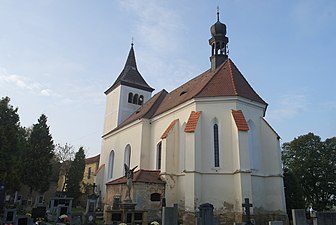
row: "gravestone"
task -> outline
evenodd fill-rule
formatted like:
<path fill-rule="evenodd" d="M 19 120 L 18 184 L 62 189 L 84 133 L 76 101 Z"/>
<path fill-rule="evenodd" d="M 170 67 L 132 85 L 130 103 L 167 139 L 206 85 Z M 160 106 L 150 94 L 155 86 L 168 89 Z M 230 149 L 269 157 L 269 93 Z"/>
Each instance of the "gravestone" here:
<path fill-rule="evenodd" d="M 178 225 L 178 207 L 175 203 L 173 207 L 163 207 L 162 210 L 162 225 Z"/>
<path fill-rule="evenodd" d="M 269 221 L 269 225 L 283 225 L 283 221 Z"/>
<path fill-rule="evenodd" d="M 29 225 L 33 222 L 31 222 L 31 218 L 27 216 L 17 216 L 15 225 Z"/>
<path fill-rule="evenodd" d="M 32 211 L 32 217 L 35 222 L 37 218 L 41 218 L 45 219 L 46 215 L 46 207 L 42 206 L 38 206 L 40 207 L 33 208 Z"/>
<path fill-rule="evenodd" d="M 303 209 L 292 209 L 292 215 L 293 221 L 293 225 L 307 225 L 306 215 L 306 211 Z"/>
<path fill-rule="evenodd" d="M 252 224 L 251 219 L 250 208 L 254 206 L 249 202 L 249 198 L 245 198 L 244 200 L 244 204 L 243 202 L 242 206 L 244 209 L 244 211 L 246 215 L 246 225 L 253 225 L 253 222 Z"/>
<path fill-rule="evenodd" d="M 336 223 L 336 212 L 317 212 L 316 215 L 317 218 L 314 219 L 314 225 L 335 225 Z"/>
<path fill-rule="evenodd" d="M 82 217 L 82 213 L 80 212 L 75 212 L 77 213 L 72 213 L 70 223 L 71 221 L 71 225 L 81 225 L 83 224 Z"/>
<path fill-rule="evenodd" d="M 5 209 L 3 219 L 3 223 L 6 224 L 14 224 L 15 220 L 16 222 L 16 218 L 17 210 L 15 209 Z"/>
<path fill-rule="evenodd" d="M 214 223 L 213 208 L 214 208 L 212 204 L 208 203 L 206 203 L 199 206 L 200 214 L 200 225 L 213 225 Z"/>

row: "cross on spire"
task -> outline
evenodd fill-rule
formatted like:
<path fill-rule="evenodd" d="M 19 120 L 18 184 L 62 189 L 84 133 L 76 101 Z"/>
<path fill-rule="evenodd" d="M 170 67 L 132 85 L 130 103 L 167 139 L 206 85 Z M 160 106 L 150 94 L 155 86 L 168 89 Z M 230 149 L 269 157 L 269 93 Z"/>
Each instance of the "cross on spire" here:
<path fill-rule="evenodd" d="M 219 21 L 219 6 L 217 6 L 217 21 Z"/>

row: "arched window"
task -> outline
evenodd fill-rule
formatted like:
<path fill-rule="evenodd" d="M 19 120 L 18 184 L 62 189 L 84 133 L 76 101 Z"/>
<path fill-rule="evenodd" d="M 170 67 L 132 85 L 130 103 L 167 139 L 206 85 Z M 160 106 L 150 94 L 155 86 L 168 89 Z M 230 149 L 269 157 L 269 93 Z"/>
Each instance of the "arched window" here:
<path fill-rule="evenodd" d="M 132 103 L 133 99 L 133 94 L 131 91 L 128 95 L 128 103 Z"/>
<path fill-rule="evenodd" d="M 133 97 L 133 104 L 138 104 L 138 94 L 135 94 Z"/>
<path fill-rule="evenodd" d="M 215 167 L 219 167 L 220 166 L 219 161 L 219 144 L 218 129 L 218 125 L 215 123 L 213 126 L 214 147 L 214 165 Z"/>
<path fill-rule="evenodd" d="M 131 151 L 131 146 L 128 144 L 125 149 L 124 156 L 124 163 L 125 164 L 130 167 Z M 124 166 L 123 164 L 123 169 L 124 167 Z"/>
<path fill-rule="evenodd" d="M 157 145 L 156 160 L 156 169 L 160 170 L 161 168 L 161 162 L 162 146 L 162 142 L 160 141 Z"/>
<path fill-rule="evenodd" d="M 142 105 L 144 100 L 144 96 L 142 95 L 139 96 L 138 104 L 141 105 Z"/>
<path fill-rule="evenodd" d="M 113 149 L 110 153 L 109 157 L 108 168 L 108 177 L 110 180 L 113 176 L 114 159 L 114 152 Z"/>

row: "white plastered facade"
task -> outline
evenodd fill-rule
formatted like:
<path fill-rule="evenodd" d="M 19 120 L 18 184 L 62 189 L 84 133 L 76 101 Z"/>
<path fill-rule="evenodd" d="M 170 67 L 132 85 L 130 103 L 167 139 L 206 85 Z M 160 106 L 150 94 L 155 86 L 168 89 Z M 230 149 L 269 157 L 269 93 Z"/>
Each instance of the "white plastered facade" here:
<path fill-rule="evenodd" d="M 105 164 L 101 177 L 100 187 L 104 204 L 112 205 L 112 202 L 104 202 L 105 192 L 105 184 L 110 181 L 123 176 L 125 149 L 130 147 L 130 167 L 137 166 L 141 169 L 157 169 L 157 146 L 161 141 L 161 176 L 166 182 L 165 196 L 168 207 L 177 202 L 180 208 L 190 212 L 195 212 L 201 203 L 211 203 L 215 209 L 225 212 L 243 212 L 242 204 L 245 198 L 249 198 L 256 210 L 276 211 L 285 212 L 285 208 L 279 137 L 263 118 L 266 109 L 265 105 L 239 97 L 217 97 L 195 98 L 150 119 L 139 119 L 111 132 L 117 123 L 117 117 L 112 116 L 120 105 L 127 108 L 127 97 L 128 91 L 135 91 L 121 85 L 107 95 L 107 107 L 102 145 L 100 165 Z M 238 129 L 232 114 L 232 110 L 241 110 L 250 128 L 249 131 L 242 131 Z M 213 128 L 214 124 L 218 124 L 219 148 L 219 167 L 214 167 L 214 137 Z M 184 129 L 192 111 L 201 112 L 194 132 L 185 132 Z M 173 120 L 177 121 L 166 137 L 161 139 L 162 135 Z M 111 150 L 114 156 L 111 169 Z M 119 90 L 128 90 L 123 92 Z"/>

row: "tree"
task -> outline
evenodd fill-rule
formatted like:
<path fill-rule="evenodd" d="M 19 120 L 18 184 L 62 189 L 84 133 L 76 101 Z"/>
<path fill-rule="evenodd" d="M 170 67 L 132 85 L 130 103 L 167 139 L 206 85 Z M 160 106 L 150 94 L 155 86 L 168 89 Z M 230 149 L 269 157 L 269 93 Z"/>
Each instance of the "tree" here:
<path fill-rule="evenodd" d="M 72 160 L 75 155 L 74 149 L 73 146 L 67 143 L 63 146 L 62 146 L 59 144 L 56 145 L 55 150 L 55 157 L 57 161 L 61 163 L 60 170 L 60 175 L 64 175 L 64 182 L 62 186 L 62 191 L 64 191 L 66 186 L 66 183 L 68 179 L 68 175 L 71 163 Z"/>
<path fill-rule="evenodd" d="M 22 179 L 23 183 L 30 187 L 31 191 L 36 190 L 34 191 L 44 192 L 48 190 L 52 173 L 52 168 L 51 161 L 53 157 L 53 153 L 54 147 L 52 137 L 49 130 L 49 126 L 47 124 L 47 118 L 43 113 L 38 120 L 38 123 L 33 125 L 31 132 L 28 138 L 28 143 L 26 151 L 23 154 L 25 160 L 22 163 Z"/>
<path fill-rule="evenodd" d="M 300 209 L 305 208 L 305 203 L 303 195 L 303 191 L 301 186 L 298 180 L 291 170 L 287 169 L 289 168 L 285 168 L 284 171 L 284 180 L 285 194 L 287 213 L 290 218 L 291 216 L 291 210 L 294 209 Z"/>
<path fill-rule="evenodd" d="M 293 141 L 283 144 L 283 152 L 282 156 L 285 168 L 289 169 L 298 180 L 302 188 L 305 201 L 306 207 L 311 206 L 317 210 L 329 210 L 335 203 L 335 194 L 336 166 L 333 160 L 335 160 L 336 143 L 335 138 L 329 139 L 323 142 L 320 137 L 309 132 L 308 134 L 297 137 Z"/>
<path fill-rule="evenodd" d="M 83 147 L 80 147 L 78 151 L 79 152 L 76 152 L 74 160 L 71 164 L 68 176 L 67 187 L 67 195 L 76 199 L 81 195 L 80 186 L 81 188 L 81 182 L 83 178 L 84 174 L 85 166 L 85 155 Z"/>
<path fill-rule="evenodd" d="M 19 139 L 21 140 L 19 129 L 20 129 L 19 116 L 17 112 L 19 108 L 14 108 L 9 104 L 10 100 L 9 96 L 0 100 L 0 181 L 2 181 L 9 192 L 14 192 L 20 188 L 20 180 L 18 163 L 19 165 L 20 150 Z"/>

